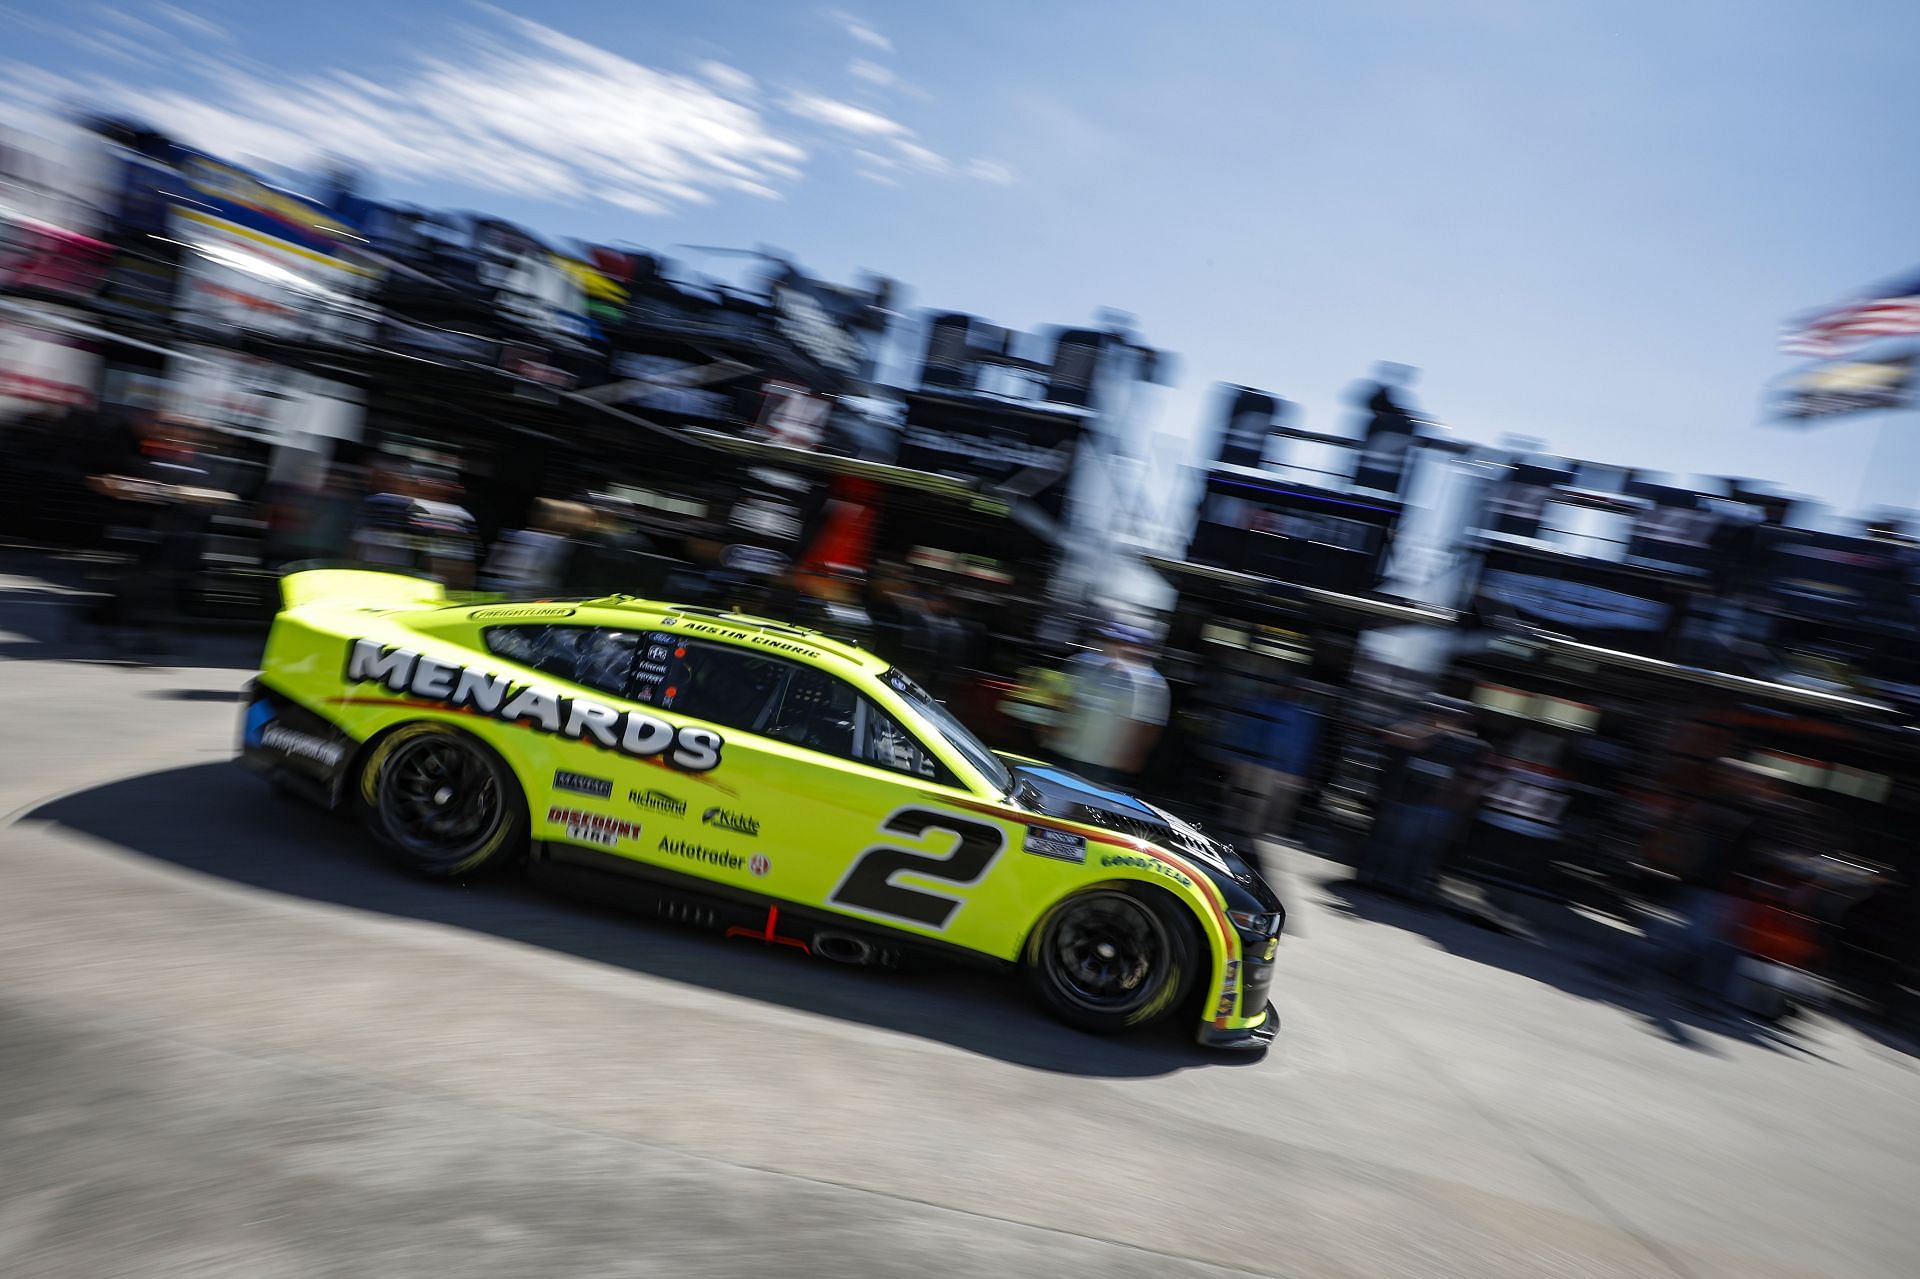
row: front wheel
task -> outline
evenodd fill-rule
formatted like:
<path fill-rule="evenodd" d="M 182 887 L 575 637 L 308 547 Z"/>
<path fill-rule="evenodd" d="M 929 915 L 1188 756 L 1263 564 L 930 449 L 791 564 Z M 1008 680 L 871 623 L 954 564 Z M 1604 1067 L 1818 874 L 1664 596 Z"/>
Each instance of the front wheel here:
<path fill-rule="evenodd" d="M 454 877 L 509 857 L 523 843 L 527 824 L 525 805 L 511 772 L 493 751 L 471 736 L 428 723 L 405 725 L 378 741 L 361 769 L 360 788 L 368 827 L 399 864 L 414 872 L 433 877 Z"/>
<path fill-rule="evenodd" d="M 1026 970 L 1037 995 L 1056 1017 L 1077 1028 L 1106 1035 L 1155 1023 L 1183 1004 L 1198 973 L 1195 931 L 1177 905 L 1152 888 L 1100 888 L 1077 894 L 1054 907 L 1034 932 L 1026 955 Z"/>

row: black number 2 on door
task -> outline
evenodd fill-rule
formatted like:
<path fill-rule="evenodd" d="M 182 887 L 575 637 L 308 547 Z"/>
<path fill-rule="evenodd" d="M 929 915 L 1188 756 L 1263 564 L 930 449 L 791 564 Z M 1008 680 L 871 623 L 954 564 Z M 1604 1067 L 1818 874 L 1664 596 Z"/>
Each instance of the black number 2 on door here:
<path fill-rule="evenodd" d="M 930 810 L 907 807 L 891 815 L 881 825 L 881 832 L 916 838 L 940 831 L 956 837 L 952 850 L 942 857 L 880 843 L 860 853 L 828 900 L 848 910 L 942 930 L 966 898 L 895 882 L 895 876 L 903 871 L 964 887 L 980 882 L 1003 848 L 1007 837 L 1000 827 Z"/>

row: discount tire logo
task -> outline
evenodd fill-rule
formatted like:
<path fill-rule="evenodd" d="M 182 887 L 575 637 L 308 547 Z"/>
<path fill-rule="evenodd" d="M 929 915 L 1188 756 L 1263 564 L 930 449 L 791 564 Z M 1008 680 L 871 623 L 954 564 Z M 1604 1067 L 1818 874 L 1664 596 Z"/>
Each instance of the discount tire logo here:
<path fill-rule="evenodd" d="M 622 839 L 637 839 L 643 831 L 639 824 L 579 809 L 556 805 L 549 808 L 548 821 L 564 827 L 568 839 L 610 847 L 616 847 Z"/>

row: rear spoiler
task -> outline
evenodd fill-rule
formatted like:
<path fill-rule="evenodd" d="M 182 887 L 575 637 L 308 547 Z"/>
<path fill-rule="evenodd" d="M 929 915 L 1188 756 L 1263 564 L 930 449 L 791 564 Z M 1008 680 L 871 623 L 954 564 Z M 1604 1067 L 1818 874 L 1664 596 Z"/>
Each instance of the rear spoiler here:
<path fill-rule="evenodd" d="M 295 564 L 281 578 L 282 612 L 321 602 L 350 606 L 397 609 L 412 606 L 435 607 L 449 602 L 445 586 L 435 579 L 394 570 Z"/>

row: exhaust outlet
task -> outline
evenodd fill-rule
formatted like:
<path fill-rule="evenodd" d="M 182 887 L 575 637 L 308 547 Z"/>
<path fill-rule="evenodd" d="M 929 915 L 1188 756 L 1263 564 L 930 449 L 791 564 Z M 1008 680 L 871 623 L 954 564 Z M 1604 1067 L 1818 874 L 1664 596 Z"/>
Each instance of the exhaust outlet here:
<path fill-rule="evenodd" d="M 861 966 L 875 965 L 883 962 L 883 954 L 865 939 L 850 934 L 824 931 L 815 934 L 812 943 L 814 953 L 835 962 Z"/>

